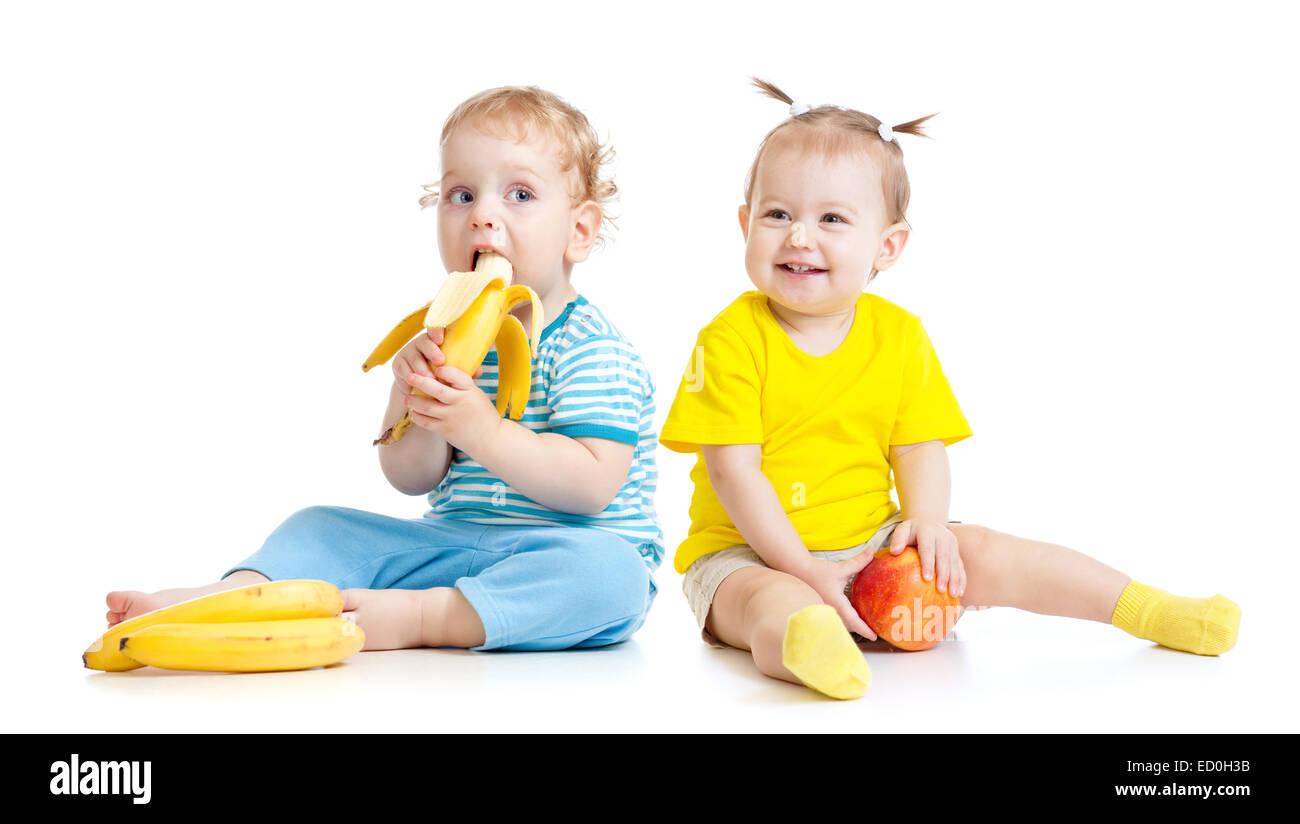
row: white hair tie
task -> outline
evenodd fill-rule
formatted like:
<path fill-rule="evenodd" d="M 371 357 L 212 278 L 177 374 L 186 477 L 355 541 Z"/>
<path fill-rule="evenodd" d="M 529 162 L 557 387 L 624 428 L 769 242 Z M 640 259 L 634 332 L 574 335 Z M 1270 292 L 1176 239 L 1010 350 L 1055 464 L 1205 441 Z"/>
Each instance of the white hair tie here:
<path fill-rule="evenodd" d="M 797 101 L 792 101 L 789 112 L 791 117 L 797 117 L 812 110 L 814 107 L 808 104 Z M 877 131 L 883 141 L 888 142 L 894 141 L 894 133 L 891 127 L 882 121 L 878 125 Z M 843 109 L 843 107 L 823 103 L 821 107 Z"/>

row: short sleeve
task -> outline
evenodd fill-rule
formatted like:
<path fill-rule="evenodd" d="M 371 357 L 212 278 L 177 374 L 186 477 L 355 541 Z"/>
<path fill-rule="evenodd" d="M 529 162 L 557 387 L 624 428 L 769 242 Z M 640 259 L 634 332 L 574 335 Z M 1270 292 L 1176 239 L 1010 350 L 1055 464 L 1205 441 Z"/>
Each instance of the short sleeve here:
<path fill-rule="evenodd" d="M 552 432 L 570 437 L 598 437 L 636 446 L 638 440 L 643 405 L 653 391 L 639 358 L 626 342 L 611 336 L 597 336 L 576 342 L 557 363 L 548 389 L 548 405 L 551 411 L 547 428 Z"/>
<path fill-rule="evenodd" d="M 738 333 L 725 323 L 715 321 L 700 332 L 680 385 L 661 432 L 660 443 L 668 449 L 678 452 L 695 452 L 700 444 L 726 444 L 761 443 L 763 439 L 761 412 L 761 382 L 753 352 Z"/>
<path fill-rule="evenodd" d="M 912 316 L 906 326 L 904 336 L 902 378 L 899 405 L 890 439 L 890 445 L 898 445 L 940 440 L 947 446 L 971 436 L 972 432 L 959 406 L 928 335 L 918 319 Z"/>

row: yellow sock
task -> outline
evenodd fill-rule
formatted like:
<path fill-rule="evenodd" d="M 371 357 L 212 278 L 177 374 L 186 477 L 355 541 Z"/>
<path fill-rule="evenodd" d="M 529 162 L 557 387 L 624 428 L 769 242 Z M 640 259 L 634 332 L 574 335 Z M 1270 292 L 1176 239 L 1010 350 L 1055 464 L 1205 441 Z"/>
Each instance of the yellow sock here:
<path fill-rule="evenodd" d="M 1232 600 L 1217 594 L 1210 598 L 1181 597 L 1131 580 L 1122 592 L 1111 619 L 1113 625 L 1137 637 L 1156 642 L 1164 646 L 1203 655 L 1217 655 L 1232 648 L 1236 642 L 1241 610 Z"/>
<path fill-rule="evenodd" d="M 863 655 L 854 642 L 834 608 L 827 604 L 807 606 L 789 617 L 783 643 L 783 665 L 806 685 L 832 698 L 849 699 L 861 697 L 870 685 L 871 673 Z"/>

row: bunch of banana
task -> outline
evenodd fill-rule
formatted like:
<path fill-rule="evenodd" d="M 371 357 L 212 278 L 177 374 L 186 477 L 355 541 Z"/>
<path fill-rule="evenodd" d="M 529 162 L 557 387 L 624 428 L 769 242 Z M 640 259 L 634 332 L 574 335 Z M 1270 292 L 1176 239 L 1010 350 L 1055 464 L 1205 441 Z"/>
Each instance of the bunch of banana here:
<path fill-rule="evenodd" d="M 241 587 L 188 600 L 125 620 L 109 629 L 83 653 L 83 662 L 87 668 L 108 671 L 123 671 L 149 665 L 167 669 L 250 672 L 304 669 L 336 663 L 358 651 L 364 643 L 364 632 L 352 622 L 341 617 L 342 597 L 338 589 L 327 582 L 310 580 L 285 580 Z"/>
<path fill-rule="evenodd" d="M 364 634 L 356 624 L 340 616 L 269 621 L 154 625 L 122 638 L 119 645 L 122 654 L 141 664 L 180 670 L 254 672 L 304 669 L 336 663 L 358 651 L 364 643 Z"/>
<path fill-rule="evenodd" d="M 540 300 L 531 288 L 519 284 L 511 285 L 513 270 L 509 261 L 494 252 L 481 252 L 476 260 L 474 272 L 451 272 L 434 299 L 402 320 L 383 340 L 362 365 L 363 371 L 386 362 L 423 329 L 446 327 L 441 348 L 447 363 L 471 375 L 479 367 L 492 345 L 496 345 L 499 371 L 496 404 L 498 413 L 517 421 L 522 418 L 531 389 L 531 359 L 535 356 L 544 319 Z M 412 423 L 408 412 L 375 442 L 376 446 L 398 442 Z M 508 312 L 526 299 L 532 302 L 531 335 L 526 334 L 520 321 Z"/>

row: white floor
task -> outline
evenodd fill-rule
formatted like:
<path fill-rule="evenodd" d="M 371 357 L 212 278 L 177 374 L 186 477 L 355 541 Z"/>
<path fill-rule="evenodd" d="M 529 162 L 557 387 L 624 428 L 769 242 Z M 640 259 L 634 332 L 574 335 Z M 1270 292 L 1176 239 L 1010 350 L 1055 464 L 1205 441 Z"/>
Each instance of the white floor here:
<path fill-rule="evenodd" d="M 333 668 L 274 674 L 194 674 L 145 669 L 121 674 L 83 671 L 78 656 L 97 630 L 75 621 L 47 624 L 41 637 L 25 635 L 5 684 L 5 732 L 85 733 L 334 731 L 343 732 L 923 732 L 1185 732 L 1300 731 L 1290 693 L 1295 669 L 1288 646 L 1266 630 L 1273 623 L 1261 604 L 1249 609 L 1239 646 L 1219 658 L 1198 657 L 1153 646 L 1108 627 L 999 609 L 965 614 L 951 638 L 930 651 L 912 654 L 868 651 L 874 683 L 864 700 L 838 703 L 758 674 L 746 653 L 709 647 L 693 639 L 694 629 L 678 590 L 666 585 L 647 625 L 632 642 L 604 650 L 556 653 L 480 653 L 432 649 L 362 653 Z M 668 585 L 676 575 L 661 569 L 658 578 Z"/>

